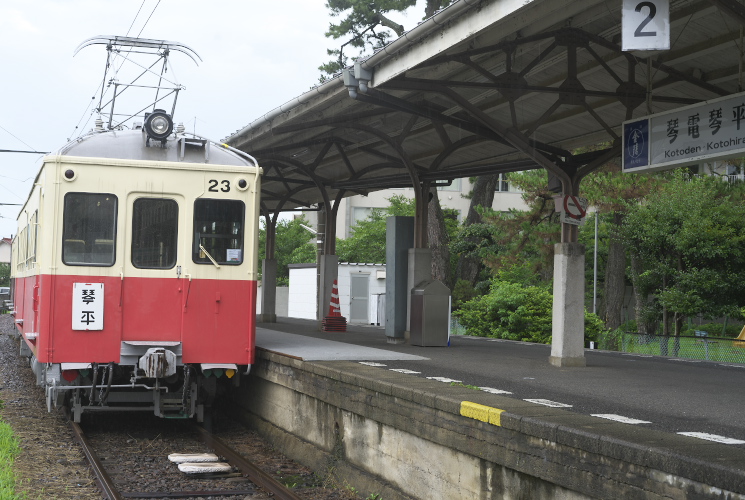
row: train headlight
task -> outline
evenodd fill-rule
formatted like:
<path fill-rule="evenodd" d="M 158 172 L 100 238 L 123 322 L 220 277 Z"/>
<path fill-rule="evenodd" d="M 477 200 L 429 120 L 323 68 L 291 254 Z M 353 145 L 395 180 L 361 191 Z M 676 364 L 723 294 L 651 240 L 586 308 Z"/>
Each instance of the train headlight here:
<path fill-rule="evenodd" d="M 174 126 L 171 116 L 161 109 L 157 109 L 150 113 L 145 114 L 144 129 L 149 138 L 163 142 L 172 133 Z"/>

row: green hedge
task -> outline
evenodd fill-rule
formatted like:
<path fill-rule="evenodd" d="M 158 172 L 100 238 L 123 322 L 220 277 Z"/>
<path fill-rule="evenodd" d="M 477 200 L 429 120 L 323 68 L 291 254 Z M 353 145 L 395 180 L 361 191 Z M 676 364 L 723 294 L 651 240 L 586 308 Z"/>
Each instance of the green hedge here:
<path fill-rule="evenodd" d="M 546 344 L 551 343 L 552 325 L 552 295 L 546 288 L 535 286 L 527 286 L 517 283 L 494 280 L 489 293 L 466 302 L 454 313 L 469 335 L 542 343 Z M 594 314 L 585 312 L 585 341 L 595 340 L 599 332 L 603 330 L 603 322 Z"/>

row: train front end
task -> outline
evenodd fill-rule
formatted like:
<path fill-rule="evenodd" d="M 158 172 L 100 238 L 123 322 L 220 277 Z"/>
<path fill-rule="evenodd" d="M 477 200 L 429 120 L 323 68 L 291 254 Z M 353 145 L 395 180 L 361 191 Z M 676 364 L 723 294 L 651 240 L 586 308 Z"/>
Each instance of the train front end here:
<path fill-rule="evenodd" d="M 46 393 L 49 408 L 68 403 L 77 422 L 85 411 L 153 411 L 158 416 L 203 419 L 221 385 L 235 384 L 254 362 L 260 168 L 250 159 L 208 140 L 170 131 L 156 138 L 147 130 L 147 126 L 91 134 L 46 157 L 29 199 L 20 214 L 14 268 L 16 325 L 22 337 L 22 347 Z"/>

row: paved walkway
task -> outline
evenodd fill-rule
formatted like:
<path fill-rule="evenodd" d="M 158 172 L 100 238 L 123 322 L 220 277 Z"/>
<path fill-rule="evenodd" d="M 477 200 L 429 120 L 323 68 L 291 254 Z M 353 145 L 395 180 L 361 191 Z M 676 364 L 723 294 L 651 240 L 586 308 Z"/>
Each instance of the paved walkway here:
<path fill-rule="evenodd" d="M 451 337 L 451 347 L 420 347 L 407 344 L 388 344 L 383 327 L 349 325 L 346 333 L 318 331 L 316 321 L 280 318 L 277 323 L 258 323 L 257 328 L 257 347 L 305 360 L 340 360 L 372 363 L 380 369 L 402 371 L 413 377 L 424 377 L 449 383 L 460 383 L 520 399 L 563 408 L 578 413 L 650 428 L 700 437 L 702 444 L 718 441 L 745 449 L 745 366 L 654 356 L 643 356 L 593 350 L 586 350 L 587 368 L 558 368 L 549 364 L 550 346 L 485 338 L 459 336 Z"/>

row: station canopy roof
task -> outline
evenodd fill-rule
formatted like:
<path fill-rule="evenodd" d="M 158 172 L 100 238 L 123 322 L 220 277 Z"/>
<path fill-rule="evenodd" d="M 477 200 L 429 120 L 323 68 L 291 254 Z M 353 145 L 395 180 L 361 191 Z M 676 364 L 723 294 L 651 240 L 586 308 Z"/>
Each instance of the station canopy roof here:
<path fill-rule="evenodd" d="M 424 182 L 443 183 L 451 179 L 558 165 L 571 175 L 591 168 L 620 153 L 621 122 L 742 91 L 743 74 L 743 30 L 745 7 L 738 0 L 670 0 L 670 51 L 621 52 L 622 0 L 459 0 L 346 72 L 286 103 L 226 138 L 227 143 L 255 156 L 263 168 L 262 207 L 268 213 L 313 205 L 356 194 Z M 578 153 L 579 148 L 605 144 L 589 152 Z"/>

